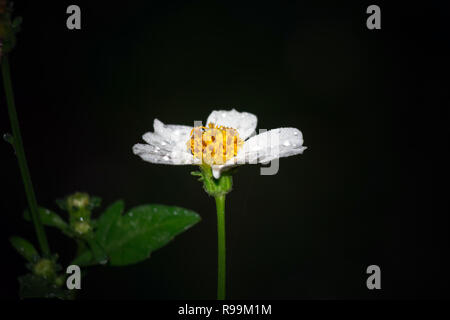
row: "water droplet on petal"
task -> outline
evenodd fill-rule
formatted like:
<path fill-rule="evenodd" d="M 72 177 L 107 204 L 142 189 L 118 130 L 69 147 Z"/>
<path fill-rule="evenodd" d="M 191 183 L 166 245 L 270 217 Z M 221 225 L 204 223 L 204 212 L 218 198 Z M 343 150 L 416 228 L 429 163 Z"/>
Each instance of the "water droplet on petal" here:
<path fill-rule="evenodd" d="M 282 144 L 287 147 L 290 146 L 290 142 L 288 141 L 286 141 Z"/>
<path fill-rule="evenodd" d="M 170 160 L 169 155 L 168 157 L 167 155 L 163 157 L 163 160 L 168 161 Z"/>

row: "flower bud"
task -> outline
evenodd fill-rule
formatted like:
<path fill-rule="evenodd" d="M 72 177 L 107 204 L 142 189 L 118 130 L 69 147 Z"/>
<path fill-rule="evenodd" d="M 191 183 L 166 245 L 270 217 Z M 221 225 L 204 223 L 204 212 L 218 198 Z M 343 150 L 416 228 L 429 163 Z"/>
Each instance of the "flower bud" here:
<path fill-rule="evenodd" d="M 89 205 L 89 195 L 86 193 L 77 192 L 67 197 L 67 205 L 69 212 L 73 210 L 75 210 L 86 209 Z"/>
<path fill-rule="evenodd" d="M 80 235 L 84 235 L 86 234 L 91 230 L 91 226 L 89 222 L 85 221 L 75 221 L 72 226 L 73 226 L 73 230 L 78 234 Z"/>
<path fill-rule="evenodd" d="M 55 273 L 54 267 L 54 263 L 51 259 L 41 258 L 33 267 L 33 273 L 46 279 L 51 278 Z"/>

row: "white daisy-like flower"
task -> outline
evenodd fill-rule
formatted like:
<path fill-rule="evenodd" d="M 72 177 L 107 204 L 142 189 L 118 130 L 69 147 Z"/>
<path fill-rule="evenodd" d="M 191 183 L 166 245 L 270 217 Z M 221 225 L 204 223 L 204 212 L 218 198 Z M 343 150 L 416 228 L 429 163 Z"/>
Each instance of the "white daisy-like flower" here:
<path fill-rule="evenodd" d="M 280 128 L 271 130 L 252 136 L 256 132 L 257 122 L 257 117 L 250 113 L 237 111 L 233 109 L 214 111 L 210 114 L 206 122 L 207 126 L 194 127 L 179 125 L 167 125 L 155 118 L 154 123 L 154 132 L 148 132 L 143 135 L 143 139 L 147 144 L 135 144 L 132 151 L 144 160 L 152 163 L 174 165 L 197 165 L 206 164 L 211 166 L 213 175 L 218 180 L 222 172 L 237 165 L 248 164 L 266 163 L 278 158 L 301 154 L 306 148 L 303 144 L 303 137 L 301 131 L 295 128 Z"/>

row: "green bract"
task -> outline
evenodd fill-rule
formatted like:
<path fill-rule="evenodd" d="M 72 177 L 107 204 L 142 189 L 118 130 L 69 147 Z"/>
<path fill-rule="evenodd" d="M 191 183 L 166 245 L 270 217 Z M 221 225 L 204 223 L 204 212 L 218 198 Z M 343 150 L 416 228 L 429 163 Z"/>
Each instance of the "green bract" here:
<path fill-rule="evenodd" d="M 232 178 L 231 174 L 234 172 L 230 171 L 225 173 L 218 179 L 215 179 L 213 175 L 211 167 L 206 165 L 200 166 L 200 171 L 191 172 L 192 175 L 201 177 L 198 180 L 203 182 L 204 189 L 209 195 L 214 197 L 226 195 L 228 193 L 232 190 Z"/>

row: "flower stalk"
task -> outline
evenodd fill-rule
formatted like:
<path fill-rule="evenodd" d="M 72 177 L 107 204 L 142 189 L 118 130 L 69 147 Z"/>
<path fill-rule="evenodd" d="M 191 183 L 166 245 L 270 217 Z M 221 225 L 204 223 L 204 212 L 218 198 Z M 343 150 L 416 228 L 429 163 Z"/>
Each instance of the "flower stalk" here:
<path fill-rule="evenodd" d="M 217 300 L 225 300 L 226 292 L 226 243 L 225 220 L 225 202 L 226 194 L 232 190 L 232 171 L 222 175 L 219 179 L 215 179 L 213 176 L 211 167 L 207 165 L 201 165 L 199 171 L 190 173 L 200 177 L 199 180 L 203 182 L 204 190 L 211 196 L 215 197 L 217 216 L 218 251 L 218 266 L 217 289 Z"/>
<path fill-rule="evenodd" d="M 43 256 L 50 257 L 50 251 L 47 239 L 38 211 L 38 207 L 26 159 L 23 145 L 20 130 L 14 99 L 11 81 L 8 54 L 3 54 L 1 64 L 3 82 L 10 121 L 12 130 L 12 135 L 13 137 L 12 142 L 17 158 L 25 190 L 28 203 L 30 208 L 32 220 L 35 228 L 36 234 Z"/>
<path fill-rule="evenodd" d="M 225 300 L 226 286 L 226 244 L 225 221 L 225 195 L 215 196 L 217 215 L 218 239 L 218 269 L 217 300 Z"/>

